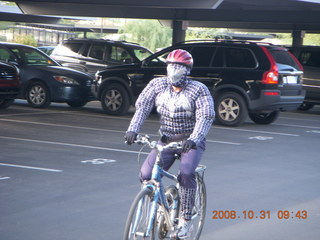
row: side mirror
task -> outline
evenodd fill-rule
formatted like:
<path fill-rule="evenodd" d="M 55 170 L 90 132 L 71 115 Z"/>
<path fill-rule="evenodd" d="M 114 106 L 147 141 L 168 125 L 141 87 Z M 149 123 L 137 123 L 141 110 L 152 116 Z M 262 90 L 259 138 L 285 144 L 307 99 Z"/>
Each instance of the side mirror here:
<path fill-rule="evenodd" d="M 143 60 L 141 64 L 142 67 L 147 67 L 149 65 L 148 61 L 144 60 Z"/>

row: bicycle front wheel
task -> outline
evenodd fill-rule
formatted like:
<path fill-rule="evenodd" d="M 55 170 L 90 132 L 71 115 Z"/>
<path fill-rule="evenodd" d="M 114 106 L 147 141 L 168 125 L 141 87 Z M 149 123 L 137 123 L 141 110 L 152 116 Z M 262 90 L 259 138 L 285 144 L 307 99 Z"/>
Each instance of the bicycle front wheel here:
<path fill-rule="evenodd" d="M 149 188 L 143 188 L 140 192 L 136 197 L 133 202 L 130 209 L 125 227 L 123 240 L 143 240 L 147 239 L 154 240 L 155 238 L 155 230 L 156 210 L 152 213 L 152 208 L 151 210 L 153 199 L 153 191 Z M 151 213 L 154 214 L 152 222 L 151 227 L 148 235 L 148 227 Z"/>
<path fill-rule="evenodd" d="M 190 239 L 194 240 L 198 240 L 200 237 L 203 227 L 205 219 L 206 209 L 206 189 L 203 177 L 198 174 L 196 176 L 197 187 L 195 197 L 195 204 L 193 210 L 193 214 L 192 218 L 193 222 L 193 230 L 191 234 L 191 238 Z"/>

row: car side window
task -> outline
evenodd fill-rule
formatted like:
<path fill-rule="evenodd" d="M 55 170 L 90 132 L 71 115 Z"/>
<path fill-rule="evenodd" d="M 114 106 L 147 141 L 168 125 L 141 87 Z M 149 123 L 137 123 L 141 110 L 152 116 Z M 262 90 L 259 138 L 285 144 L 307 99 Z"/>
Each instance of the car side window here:
<path fill-rule="evenodd" d="M 99 60 L 103 60 L 104 58 L 105 45 L 99 44 L 92 44 L 89 51 L 88 56 L 89 57 Z"/>
<path fill-rule="evenodd" d="M 191 53 L 193 57 L 194 63 L 194 67 L 209 67 L 211 63 L 213 57 L 216 50 L 216 47 L 206 46 L 198 46 L 200 47 L 195 47 L 193 48 Z"/>
<path fill-rule="evenodd" d="M 5 62 L 16 61 L 15 57 L 6 49 L 2 48 L 0 48 L 0 60 Z"/>
<path fill-rule="evenodd" d="M 249 49 L 243 48 L 225 48 L 226 60 L 226 65 L 227 67 L 240 68 L 255 68 L 257 64 L 254 57 L 252 53 Z"/>
<path fill-rule="evenodd" d="M 110 60 L 114 62 L 125 63 L 130 63 L 134 62 L 134 60 L 131 56 L 127 50 L 121 47 L 116 46 L 112 46 L 111 49 Z"/>
<path fill-rule="evenodd" d="M 166 66 L 166 60 L 171 51 L 172 51 L 175 49 L 171 49 L 167 51 L 156 57 L 155 57 L 150 61 L 149 66 Z M 182 46 L 184 47 L 179 47 L 179 49 L 182 49 L 188 51 L 190 53 L 192 53 L 192 47 L 188 47 Z"/>
<path fill-rule="evenodd" d="M 54 55 L 70 56 L 75 57 L 79 57 L 80 55 L 78 53 L 81 47 L 82 47 L 82 43 L 75 43 L 69 42 L 71 43 L 64 43 L 63 45 L 59 45 L 54 51 Z"/>
<path fill-rule="evenodd" d="M 32 48 L 22 47 L 18 48 L 11 48 L 11 51 L 21 60 L 23 64 L 34 66 L 42 66 L 57 65 L 54 62 L 39 50 L 36 50 Z"/>
<path fill-rule="evenodd" d="M 218 46 L 215 52 L 213 60 L 212 59 L 211 67 L 223 67 L 223 48 L 219 47 Z"/>
<path fill-rule="evenodd" d="M 304 66 L 316 67 L 320 67 L 320 52 L 303 51 L 299 59 Z"/>

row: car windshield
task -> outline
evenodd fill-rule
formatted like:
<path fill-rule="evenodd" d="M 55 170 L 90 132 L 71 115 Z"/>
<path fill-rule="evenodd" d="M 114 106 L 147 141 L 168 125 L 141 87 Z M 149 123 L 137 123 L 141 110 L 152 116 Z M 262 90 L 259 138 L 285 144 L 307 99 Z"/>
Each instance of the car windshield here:
<path fill-rule="evenodd" d="M 148 51 L 147 49 L 141 48 L 134 48 L 133 51 L 134 51 L 134 55 L 141 61 L 150 56 L 151 54 L 152 56 L 152 52 Z"/>
<path fill-rule="evenodd" d="M 57 66 L 58 64 L 50 58 L 44 54 L 40 51 L 32 48 L 26 47 L 10 47 L 11 51 L 15 54 L 17 58 L 23 62 L 23 64 L 29 65 L 32 66 Z"/>

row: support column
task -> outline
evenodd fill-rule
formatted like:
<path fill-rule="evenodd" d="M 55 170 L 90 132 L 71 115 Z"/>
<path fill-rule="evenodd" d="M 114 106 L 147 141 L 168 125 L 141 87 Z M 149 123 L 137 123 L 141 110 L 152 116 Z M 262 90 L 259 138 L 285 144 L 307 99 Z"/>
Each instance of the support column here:
<path fill-rule="evenodd" d="M 305 35 L 305 31 L 299 30 L 293 30 L 292 33 L 292 46 L 294 47 L 298 47 L 303 45 L 303 39 Z"/>
<path fill-rule="evenodd" d="M 183 41 L 185 41 L 185 40 L 187 25 L 188 22 L 186 21 L 181 21 L 173 20 L 172 25 L 173 30 L 172 43 L 173 44 Z"/>

